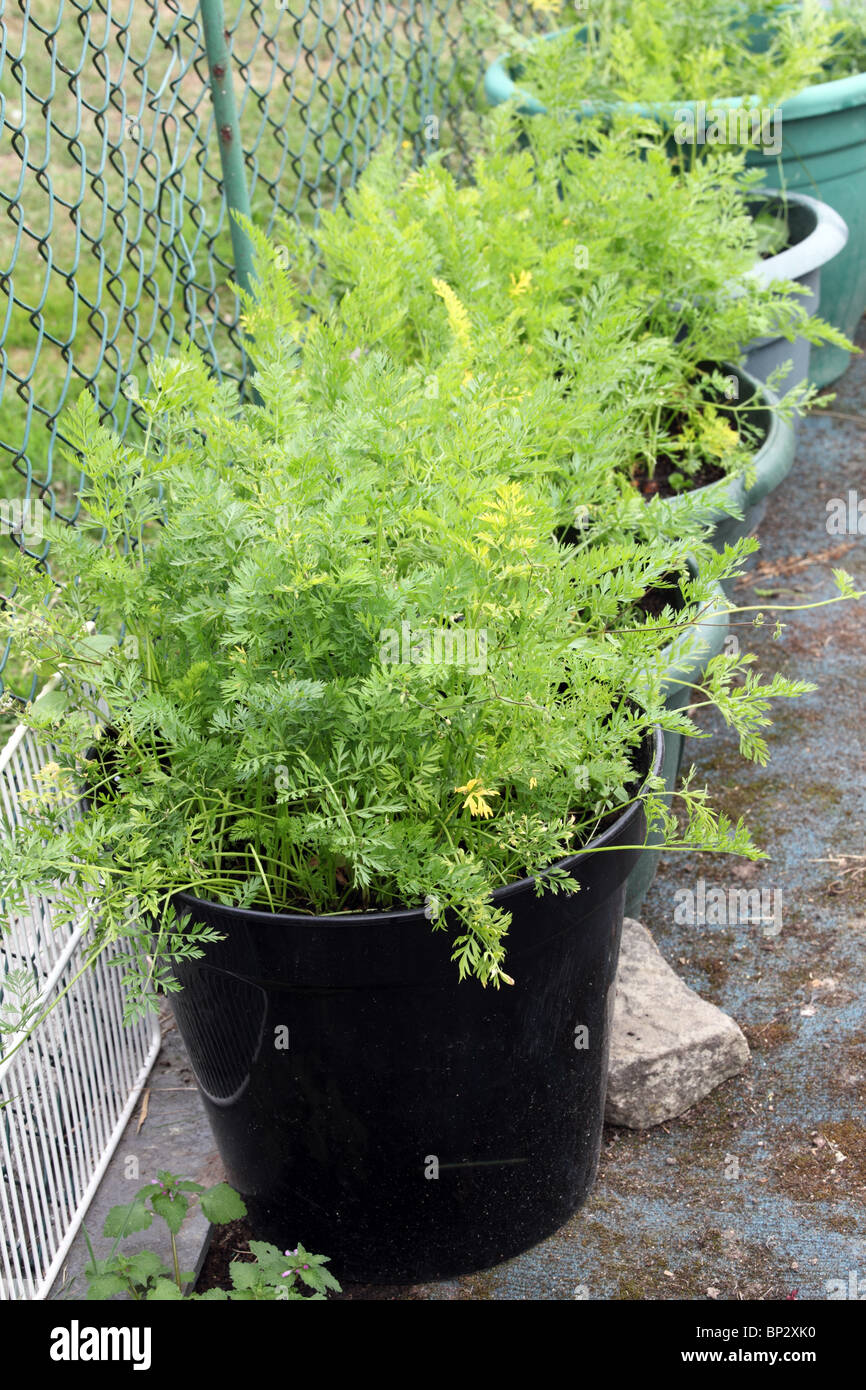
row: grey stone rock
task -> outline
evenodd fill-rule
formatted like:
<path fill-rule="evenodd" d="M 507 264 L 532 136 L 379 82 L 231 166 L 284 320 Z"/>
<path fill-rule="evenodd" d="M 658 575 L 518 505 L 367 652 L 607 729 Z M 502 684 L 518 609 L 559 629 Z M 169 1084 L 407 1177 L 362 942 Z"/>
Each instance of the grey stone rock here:
<path fill-rule="evenodd" d="M 648 930 L 639 922 L 625 918 L 617 978 L 605 1118 L 610 1124 L 632 1128 L 648 1128 L 680 1115 L 724 1081 L 745 1069 L 751 1057 L 746 1039 L 734 1020 L 690 989 L 664 960 Z"/>

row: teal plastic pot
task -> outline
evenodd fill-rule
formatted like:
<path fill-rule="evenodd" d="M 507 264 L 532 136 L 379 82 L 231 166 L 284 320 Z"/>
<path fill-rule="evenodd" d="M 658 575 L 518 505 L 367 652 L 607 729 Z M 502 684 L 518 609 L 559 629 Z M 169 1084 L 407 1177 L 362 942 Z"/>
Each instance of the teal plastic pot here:
<path fill-rule="evenodd" d="M 759 148 L 749 151 L 748 164 L 765 169 L 765 185 L 804 193 L 829 205 L 841 216 L 850 231 L 847 245 L 823 271 L 821 291 L 821 316 L 852 339 L 866 307 L 866 73 L 809 87 L 780 107 L 781 154 Z M 518 68 L 518 60 L 503 56 L 487 69 L 484 84 L 486 99 L 493 105 L 514 99 L 524 114 L 542 114 L 547 110 L 543 103 L 519 86 L 512 75 Z M 577 119 L 617 110 L 648 116 L 669 127 L 681 118 L 673 113 L 688 111 L 697 116 L 701 102 L 685 100 L 678 103 L 610 103 L 576 102 L 572 112 Z M 826 386 L 839 378 L 850 363 L 850 353 L 836 346 L 820 346 L 811 354 L 810 377 L 817 386 Z M 751 103 L 748 97 L 713 100 L 709 105 L 716 108 L 738 109 Z"/>
<path fill-rule="evenodd" d="M 715 598 L 703 607 L 689 627 L 680 634 L 670 649 L 670 660 L 665 681 L 665 703 L 670 710 L 686 709 L 691 700 L 693 687 L 700 682 L 710 660 L 722 651 L 730 628 L 728 601 L 720 585 L 715 585 Z M 657 872 L 663 839 L 660 829 L 649 829 L 644 851 L 631 871 L 627 880 L 625 916 L 636 918 L 640 915 L 646 895 Z M 666 783 L 665 803 L 670 808 L 682 760 L 685 740 L 682 735 L 665 730 L 664 748 L 660 773 Z M 692 574 L 697 574 L 697 566 L 690 562 Z"/>
<path fill-rule="evenodd" d="M 515 101 L 520 112 L 527 115 L 546 114 L 548 109 L 543 102 L 526 89 L 519 86 L 520 60 L 514 55 L 503 55 L 487 68 L 484 79 L 484 93 L 489 105 L 497 105 L 509 101 Z M 598 102 L 578 100 L 571 111 L 576 119 L 623 110 L 633 111 L 636 115 L 647 116 L 664 122 L 669 119 L 672 108 L 670 103 L 644 103 Z M 556 30 L 540 37 L 542 42 L 559 38 L 567 30 Z M 575 39 L 579 41 L 582 31 L 575 34 Z M 731 100 L 730 106 L 739 104 Z"/>
<path fill-rule="evenodd" d="M 752 151 L 748 163 L 766 168 L 765 183 L 813 196 L 832 207 L 849 226 L 848 245 L 823 269 L 821 284 L 821 315 L 852 339 L 866 307 L 866 73 L 807 88 L 781 106 L 782 152 L 779 158 Z M 819 346 L 812 351 L 810 374 L 816 384 L 823 387 L 838 379 L 848 365 L 851 354 L 834 346 Z"/>
<path fill-rule="evenodd" d="M 709 487 L 720 490 L 719 505 L 710 507 L 708 518 L 713 527 L 711 539 L 714 548 L 719 551 L 743 537 L 754 535 L 766 513 L 770 499 L 791 471 L 795 454 L 795 434 L 793 421 L 784 421 L 770 408 L 778 399 L 769 388 L 741 368 L 726 363 L 723 370 L 737 378 L 739 404 L 754 402 L 749 411 L 750 419 L 763 434 L 763 442 L 755 454 L 747 479 L 735 477 L 723 488 L 717 482 Z M 684 499 L 677 496 L 658 500 L 658 505 L 676 508 L 683 504 Z M 728 591 L 733 587 L 730 582 L 723 586 Z"/>
<path fill-rule="evenodd" d="M 567 113 L 578 120 L 608 114 L 628 112 L 640 117 L 648 117 L 667 127 L 672 127 L 681 119 L 679 112 L 691 112 L 693 118 L 697 118 L 701 106 L 738 110 L 758 98 L 745 97 L 715 99 L 710 103 L 689 100 L 658 102 L 636 102 L 577 100 Z M 484 86 L 485 98 L 491 106 L 514 100 L 519 111 L 525 115 L 547 114 L 549 108 L 530 91 L 518 85 L 521 68 L 519 56 L 504 55 L 490 64 L 485 73 Z M 541 42 L 554 40 L 569 31 L 560 29 L 541 36 Z M 580 41 L 584 31 L 575 32 L 575 40 Z"/>

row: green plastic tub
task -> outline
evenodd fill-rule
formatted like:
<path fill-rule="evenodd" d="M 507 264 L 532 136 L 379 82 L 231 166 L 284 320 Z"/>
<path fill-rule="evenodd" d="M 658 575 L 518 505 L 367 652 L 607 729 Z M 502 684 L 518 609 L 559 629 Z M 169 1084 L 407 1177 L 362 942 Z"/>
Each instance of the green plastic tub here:
<path fill-rule="evenodd" d="M 849 231 L 847 246 L 823 269 L 821 281 L 821 316 L 853 339 L 866 306 L 866 73 L 808 88 L 781 106 L 782 156 L 768 157 L 757 151 L 750 154 L 748 163 L 766 167 L 765 184 L 805 193 L 828 204 L 844 219 Z M 839 378 L 850 362 L 850 353 L 829 344 L 812 349 L 810 375 L 815 385 L 826 386 Z"/>
<path fill-rule="evenodd" d="M 821 283 L 821 316 L 853 339 L 866 306 L 866 73 L 810 87 L 781 105 L 781 154 L 751 150 L 747 162 L 765 169 L 764 186 L 804 193 L 829 205 L 840 215 L 850 230 L 847 245 L 824 270 Z M 484 82 L 486 99 L 493 105 L 515 99 L 525 114 L 542 114 L 547 110 L 542 102 L 518 85 L 511 73 L 517 66 L 515 59 L 503 56 L 487 69 Z M 674 123 L 672 103 L 602 103 L 576 102 L 573 111 L 576 120 L 618 109 L 653 118 L 666 125 Z M 811 356 L 810 377 L 817 386 L 826 386 L 839 378 L 850 363 L 850 352 L 831 345 L 816 347 Z M 743 98 L 713 100 L 712 107 L 734 109 L 743 106 Z M 684 100 L 674 110 L 696 112 L 700 102 Z"/>

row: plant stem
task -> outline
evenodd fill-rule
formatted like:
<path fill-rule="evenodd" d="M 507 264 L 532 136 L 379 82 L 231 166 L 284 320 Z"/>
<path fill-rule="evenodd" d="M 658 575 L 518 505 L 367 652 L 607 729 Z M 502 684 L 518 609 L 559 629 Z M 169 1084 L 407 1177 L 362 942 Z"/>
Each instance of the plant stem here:
<path fill-rule="evenodd" d="M 175 1280 L 180 1293 L 183 1293 L 179 1264 L 176 1240 L 174 1232 L 170 1233 L 174 1274 Z"/>

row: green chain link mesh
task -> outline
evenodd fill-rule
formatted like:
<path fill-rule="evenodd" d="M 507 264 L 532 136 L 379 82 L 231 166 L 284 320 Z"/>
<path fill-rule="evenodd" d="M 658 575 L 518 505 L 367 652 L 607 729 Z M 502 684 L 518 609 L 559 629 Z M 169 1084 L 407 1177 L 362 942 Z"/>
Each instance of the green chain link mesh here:
<path fill-rule="evenodd" d="M 231 280 L 231 245 L 199 4 L 183 0 L 0 0 L 0 531 L 0 600 L 9 590 L 3 573 L 10 543 L 43 560 L 48 548 L 39 533 L 38 510 L 75 524 L 79 470 L 64 455 L 60 411 L 83 389 L 91 389 L 103 416 L 125 432 L 134 424 L 135 387 L 146 379 L 148 361 L 188 336 L 210 355 L 216 369 L 242 379 L 246 366 Z M 411 140 L 420 156 L 433 128 L 462 158 L 466 150 L 468 115 L 478 96 L 485 56 L 465 7 L 452 0 L 225 0 L 225 22 L 253 218 L 270 230 L 277 210 L 314 222 L 353 183 L 384 135 Z M 41 673 L 24 670 L 7 647 L 0 652 L 0 676 L 16 694 L 32 695 Z M 534 24 L 532 4 L 509 0 L 499 11 L 512 22 Z"/>

